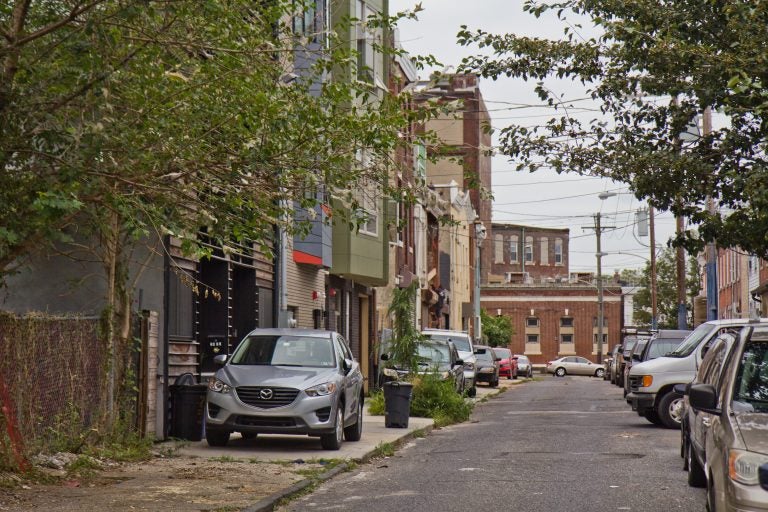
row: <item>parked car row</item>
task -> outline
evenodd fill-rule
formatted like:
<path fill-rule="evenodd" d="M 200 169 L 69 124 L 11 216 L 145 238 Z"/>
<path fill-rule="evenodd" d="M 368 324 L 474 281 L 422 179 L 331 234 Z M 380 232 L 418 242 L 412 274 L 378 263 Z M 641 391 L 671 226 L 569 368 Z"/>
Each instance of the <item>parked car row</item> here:
<path fill-rule="evenodd" d="M 636 339 L 626 360 L 625 401 L 642 417 L 661 426 L 680 429 L 680 452 L 690 486 L 707 487 L 707 509 L 711 512 L 732 511 L 768 511 L 768 388 L 768 320 L 729 319 L 704 322 L 682 339 L 684 331 L 659 331 L 644 340 Z M 616 358 L 624 358 L 626 347 L 614 347 L 611 368 L 619 368 Z"/>

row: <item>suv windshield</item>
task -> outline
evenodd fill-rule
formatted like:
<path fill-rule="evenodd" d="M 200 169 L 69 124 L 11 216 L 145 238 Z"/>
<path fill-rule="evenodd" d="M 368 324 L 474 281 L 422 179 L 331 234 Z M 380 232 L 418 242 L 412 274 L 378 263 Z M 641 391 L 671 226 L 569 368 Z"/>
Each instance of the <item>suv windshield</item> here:
<path fill-rule="evenodd" d="M 433 365 L 448 365 L 450 358 L 449 351 L 449 347 L 447 344 L 439 343 L 419 343 L 417 357 L 420 365 L 424 366 Z"/>
<path fill-rule="evenodd" d="M 462 334 L 454 334 L 434 333 L 426 332 L 425 335 L 432 340 L 445 342 L 452 341 L 458 351 L 468 352 L 472 351 L 468 335 Z"/>
<path fill-rule="evenodd" d="M 230 364 L 235 365 L 305 366 L 310 367 L 325 367 L 330 368 L 335 366 L 334 353 L 330 338 L 308 337 L 290 335 L 252 336 L 245 339 L 240 343 L 232 356 Z"/>
<path fill-rule="evenodd" d="M 674 351 L 668 353 L 666 356 L 671 357 L 685 357 L 691 354 L 699 344 L 716 327 L 710 324 L 704 323 L 700 325 L 677 346 Z"/>

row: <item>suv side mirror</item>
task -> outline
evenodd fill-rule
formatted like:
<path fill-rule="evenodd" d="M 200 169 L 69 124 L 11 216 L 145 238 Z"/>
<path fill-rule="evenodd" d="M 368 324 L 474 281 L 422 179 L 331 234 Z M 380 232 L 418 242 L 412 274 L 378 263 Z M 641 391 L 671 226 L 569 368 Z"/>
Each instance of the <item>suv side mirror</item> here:
<path fill-rule="evenodd" d="M 228 357 L 226 354 L 221 354 L 214 357 L 213 360 L 215 364 L 223 366 L 226 362 Z"/>
<path fill-rule="evenodd" d="M 696 384 L 690 386 L 688 393 L 690 406 L 698 410 L 709 413 L 719 415 L 721 414 L 721 410 L 717 409 L 717 393 L 714 387 L 710 384 Z"/>
<path fill-rule="evenodd" d="M 636 353 L 634 353 L 631 355 L 631 359 L 634 361 L 636 361 L 640 362 L 641 360 L 640 354 Z"/>
<path fill-rule="evenodd" d="M 352 368 L 353 362 L 351 359 L 346 359 L 345 357 L 342 362 L 342 368 L 344 373 L 346 374 L 350 372 Z"/>
<path fill-rule="evenodd" d="M 464 366 L 464 360 L 460 359 L 456 359 L 454 363 L 454 365 Z"/>

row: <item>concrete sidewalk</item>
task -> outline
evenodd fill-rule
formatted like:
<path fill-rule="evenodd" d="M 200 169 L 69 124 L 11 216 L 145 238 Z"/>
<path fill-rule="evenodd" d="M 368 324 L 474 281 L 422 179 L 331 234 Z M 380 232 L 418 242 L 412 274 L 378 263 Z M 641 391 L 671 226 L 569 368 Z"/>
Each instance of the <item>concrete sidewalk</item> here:
<path fill-rule="evenodd" d="M 261 435 L 249 442 L 234 433 L 227 447 L 211 448 L 206 442 L 170 441 L 156 444 L 154 459 L 135 463 L 123 463 L 106 467 L 88 480 L 64 475 L 58 483 L 25 485 L 9 490 L 0 489 L 0 512 L 77 512 L 88 511 L 133 512 L 139 510 L 156 512 L 271 511 L 281 501 L 305 490 L 346 470 L 355 463 L 364 462 L 379 454 L 385 445 L 388 451 L 429 432 L 434 426 L 432 419 L 410 417 L 408 428 L 385 428 L 384 416 L 371 416 L 366 410 L 362 439 L 357 442 L 344 442 L 338 451 L 322 450 L 319 439 L 302 436 Z M 502 380 L 498 389 L 479 385 L 476 402 L 482 401 L 508 387 L 526 380 Z"/>

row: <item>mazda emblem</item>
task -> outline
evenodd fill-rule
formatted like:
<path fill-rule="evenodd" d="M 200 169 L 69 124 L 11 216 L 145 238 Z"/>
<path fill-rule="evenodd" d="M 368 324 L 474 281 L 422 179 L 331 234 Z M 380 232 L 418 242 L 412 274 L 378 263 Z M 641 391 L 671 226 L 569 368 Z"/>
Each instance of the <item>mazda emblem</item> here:
<path fill-rule="evenodd" d="M 261 390 L 260 391 L 260 398 L 264 400 L 268 400 L 272 399 L 273 395 L 273 391 L 270 389 L 263 389 Z"/>

